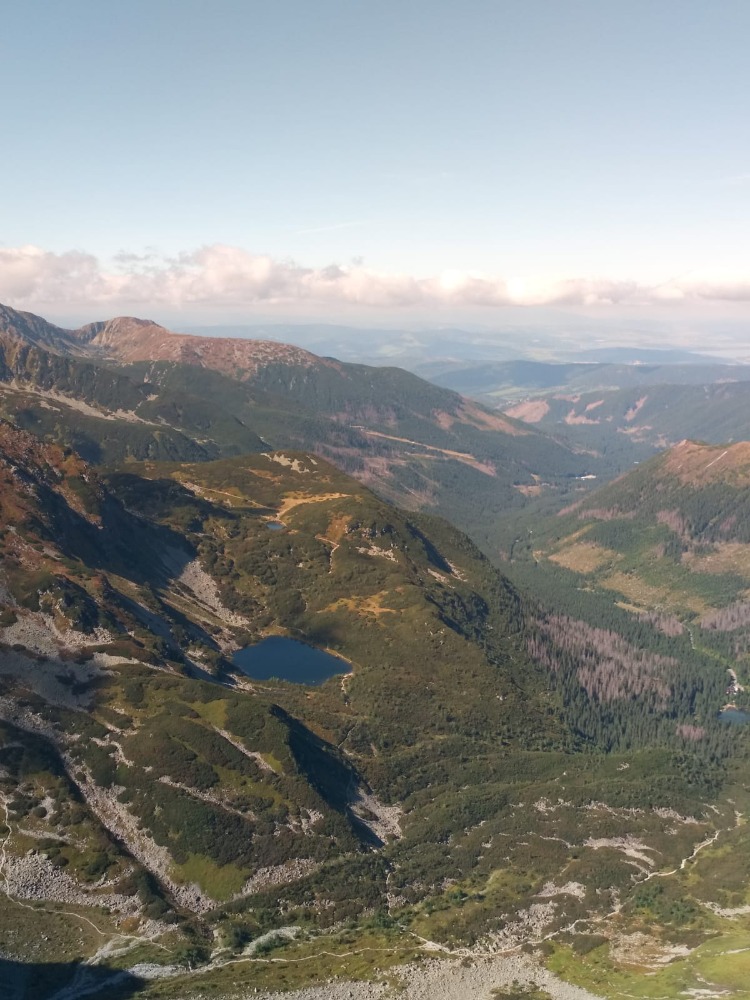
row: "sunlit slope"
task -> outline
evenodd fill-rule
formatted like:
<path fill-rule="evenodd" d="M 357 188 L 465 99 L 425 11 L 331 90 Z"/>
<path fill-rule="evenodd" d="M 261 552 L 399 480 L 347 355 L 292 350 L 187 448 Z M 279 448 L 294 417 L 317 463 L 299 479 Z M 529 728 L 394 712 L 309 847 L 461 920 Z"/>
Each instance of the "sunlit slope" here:
<path fill-rule="evenodd" d="M 726 702 L 744 704 L 748 673 L 747 634 L 749 622 L 750 566 L 750 446 L 745 442 L 727 446 L 709 446 L 686 441 L 556 516 L 535 524 L 532 532 L 516 542 L 514 578 L 536 588 L 547 608 L 556 608 L 557 617 L 546 617 L 546 634 L 564 634 L 566 620 L 584 619 L 588 628 L 598 629 L 596 643 L 610 658 L 624 636 L 635 647 L 631 653 L 617 653 L 623 669 L 588 685 L 621 684 L 626 675 L 640 689 L 651 687 L 653 700 L 674 698 L 678 676 L 693 677 L 680 700 L 694 707 L 700 727 Z M 579 627 L 578 653 L 586 630 Z"/>
<path fill-rule="evenodd" d="M 648 382 L 631 387 L 548 394 L 508 407 L 508 413 L 549 433 L 559 435 L 572 445 L 588 449 L 602 457 L 607 467 L 625 469 L 659 451 L 672 446 L 687 438 L 718 444 L 746 440 L 750 435 L 749 408 L 750 384 L 747 380 L 747 367 L 743 366 L 735 372 L 727 372 L 709 383 L 713 370 L 691 365 L 688 372 L 704 376 L 703 384 L 669 384 L 669 372 L 665 371 L 665 385 Z"/>
<path fill-rule="evenodd" d="M 496 545 L 492 523 L 500 514 L 524 504 L 529 491 L 554 497 L 565 494 L 577 476 L 589 474 L 596 460 L 526 425 L 401 370 L 346 364 L 276 342 L 180 335 L 143 320 L 124 318 L 64 332 L 37 317 L 5 309 L 0 317 L 0 412 L 19 426 L 73 447 L 92 462 L 108 464 L 131 459 L 196 461 L 275 448 L 305 449 L 320 454 L 400 506 L 439 513 L 470 533 L 487 551 Z"/>
<path fill-rule="evenodd" d="M 465 537 L 442 521 L 420 519 L 394 509 L 329 464 L 308 454 L 277 452 L 235 460 L 187 465 L 147 465 L 109 477 L 109 484 L 129 509 L 140 509 L 171 530 L 186 530 L 204 567 L 217 582 L 221 603 L 242 618 L 247 635 L 256 638 L 269 630 L 282 630 L 338 652 L 354 665 L 342 695 L 337 682 L 303 696 L 307 714 L 320 702 L 320 721 L 345 747 L 372 755 L 376 749 L 440 737 L 441 741 L 468 735 L 538 739 L 541 728 L 555 738 L 556 727 L 544 722 L 543 675 L 532 671 L 520 651 L 524 612 L 514 591 Z M 284 697 L 300 698 L 290 686 Z"/>
<path fill-rule="evenodd" d="M 240 981 L 251 989 L 344 974 L 350 965 L 321 956 L 349 952 L 358 975 L 429 948 L 473 945 L 481 951 L 572 939 L 585 948 L 593 935 L 611 940 L 641 921 L 640 911 L 611 923 L 608 915 L 652 874 L 677 868 L 707 838 L 734 830 L 737 793 L 726 790 L 732 749 L 715 738 L 630 726 L 628 745 L 609 755 L 553 680 L 555 636 L 544 638 L 529 607 L 465 537 L 443 522 L 397 511 L 317 456 L 280 450 L 213 462 L 132 464 L 102 479 L 74 454 L 1 424 L 2 602 L 1 691 L 5 894 L 0 939 L 5 950 L 39 963 L 35 942 L 48 936 L 47 963 L 96 954 L 106 945 L 126 969 L 142 961 L 171 967 L 152 995 L 180 997 L 205 984 L 222 997 Z M 293 635 L 334 650 L 352 670 L 317 687 L 246 680 L 230 666 L 234 648 L 269 634 Z M 678 889 L 688 922 L 657 932 L 668 940 L 704 941 L 712 928 L 710 912 L 689 886 Z M 265 933 L 291 924 L 304 935 L 262 963 Z M 728 898 L 718 889 L 706 900 L 723 906 Z"/>
<path fill-rule="evenodd" d="M 558 565 L 588 577 L 644 609 L 661 609 L 695 618 L 741 599 L 750 583 L 750 445 L 710 446 L 687 441 L 589 497 L 544 529 L 560 536 L 552 544 L 543 538 L 543 553 Z"/>

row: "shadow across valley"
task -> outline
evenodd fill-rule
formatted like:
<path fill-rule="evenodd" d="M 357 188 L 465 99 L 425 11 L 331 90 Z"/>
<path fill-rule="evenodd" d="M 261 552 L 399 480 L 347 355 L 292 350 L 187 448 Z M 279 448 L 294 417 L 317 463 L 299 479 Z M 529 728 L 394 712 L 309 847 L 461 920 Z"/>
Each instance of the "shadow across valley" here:
<path fill-rule="evenodd" d="M 80 962 L 61 963 L 30 963 L 0 957 L 0 1000 L 77 1000 L 82 997 L 88 1000 L 125 1000 L 138 994 L 148 981 L 126 971 L 112 968 L 102 965 L 90 966 Z"/>

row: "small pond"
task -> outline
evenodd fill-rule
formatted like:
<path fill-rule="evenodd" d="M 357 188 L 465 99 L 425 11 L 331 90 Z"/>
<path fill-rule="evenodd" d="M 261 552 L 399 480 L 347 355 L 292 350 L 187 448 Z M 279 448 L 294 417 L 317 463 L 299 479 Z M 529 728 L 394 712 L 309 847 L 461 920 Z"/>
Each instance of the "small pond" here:
<path fill-rule="evenodd" d="M 726 708 L 719 713 L 719 718 L 720 720 L 729 724 L 741 724 L 750 722 L 750 713 L 736 708 Z"/>
<path fill-rule="evenodd" d="M 286 637 L 271 636 L 254 645 L 246 647 L 236 652 L 232 662 L 247 676 L 256 680 L 265 680 L 276 678 L 295 683 L 317 685 L 334 676 L 349 673 L 351 669 L 345 661 L 313 646 Z"/>
<path fill-rule="evenodd" d="M 283 523 L 276 521 L 268 521 L 264 523 L 269 530 L 276 531 L 283 530 L 285 526 Z"/>

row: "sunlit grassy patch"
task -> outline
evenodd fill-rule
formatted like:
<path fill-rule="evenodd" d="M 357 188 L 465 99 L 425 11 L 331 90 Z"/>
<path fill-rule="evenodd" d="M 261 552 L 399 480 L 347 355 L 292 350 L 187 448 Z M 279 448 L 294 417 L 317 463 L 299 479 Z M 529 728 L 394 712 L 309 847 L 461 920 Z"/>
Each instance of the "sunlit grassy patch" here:
<path fill-rule="evenodd" d="M 227 704 L 225 700 L 220 699 L 215 701 L 205 702 L 195 702 L 191 703 L 191 707 L 204 719 L 219 729 L 225 729 L 227 722 L 226 716 L 227 712 Z"/>
<path fill-rule="evenodd" d="M 243 871 L 234 865 L 229 864 L 220 866 L 204 856 L 200 855 L 191 855 L 185 863 L 174 866 L 173 871 L 174 876 L 178 881 L 186 883 L 197 883 L 203 891 L 216 900 L 225 900 L 241 890 L 247 875 Z"/>
<path fill-rule="evenodd" d="M 591 573 L 622 558 L 620 554 L 591 542 L 581 541 L 570 545 L 550 554 L 548 558 L 552 561 L 574 572 L 581 573 Z"/>
<path fill-rule="evenodd" d="M 657 584 L 646 581 L 642 575 L 617 571 L 611 573 L 600 581 L 601 585 L 607 589 L 616 591 L 621 594 L 634 605 L 647 609 L 657 606 L 671 610 L 680 611 L 686 609 L 698 614 L 704 613 L 708 606 L 705 600 L 678 587 L 675 582 L 661 582 Z"/>
<path fill-rule="evenodd" d="M 750 934 L 729 931 L 706 941 L 683 957 L 676 957 L 661 967 L 651 964 L 623 966 L 613 961 L 610 945 L 603 945 L 582 956 L 568 945 L 558 945 L 548 963 L 550 969 L 563 978 L 610 1000 L 633 998 L 645 1000 L 678 1000 L 684 996 L 717 995 L 742 996 L 750 992 Z M 665 945 L 665 960 L 670 957 Z"/>

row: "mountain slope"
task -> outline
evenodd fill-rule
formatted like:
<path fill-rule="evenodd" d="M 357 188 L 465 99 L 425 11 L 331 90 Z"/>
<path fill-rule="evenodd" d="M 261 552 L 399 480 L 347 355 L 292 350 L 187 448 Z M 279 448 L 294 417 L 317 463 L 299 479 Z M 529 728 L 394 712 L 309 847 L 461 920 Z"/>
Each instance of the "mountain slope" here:
<path fill-rule="evenodd" d="M 585 593 L 595 593 L 600 601 L 599 622 L 626 616 L 643 628 L 649 623 L 662 633 L 665 651 L 681 648 L 680 663 L 704 660 L 704 677 L 718 679 L 738 704 L 745 704 L 744 687 L 750 679 L 748 652 L 750 560 L 750 443 L 712 446 L 686 441 L 576 504 L 556 518 L 535 526 L 533 549 L 536 570 L 521 571 L 529 580 L 546 578 L 547 599 L 569 608 L 586 603 Z M 521 549 L 515 554 L 521 565 L 531 566 Z M 603 609 L 608 600 L 611 610 Z"/>
<path fill-rule="evenodd" d="M 718 360 L 693 356 L 692 363 L 653 363 L 618 363 L 574 361 L 568 363 L 522 360 L 491 362 L 473 366 L 468 365 L 437 376 L 433 379 L 435 383 L 497 406 L 509 407 L 512 401 L 543 398 L 548 399 L 554 389 L 557 396 L 614 391 L 642 386 L 685 385 L 707 385 L 712 383 L 750 380 L 750 365 L 720 364 Z"/>
<path fill-rule="evenodd" d="M 548 685 L 550 667 L 529 657 L 528 611 L 515 591 L 461 534 L 441 521 L 398 512 L 338 470 L 308 453 L 269 452 L 213 462 L 132 464 L 101 479 L 74 454 L 0 424 L 2 614 L 0 791 L 6 812 L 2 856 L 6 900 L 0 910 L 0 947 L 30 957 L 41 934 L 49 937 L 48 962 L 98 955 L 103 942 L 125 967 L 169 963 L 156 995 L 181 997 L 204 985 L 215 994 L 236 993 L 238 969 L 247 988 L 289 986 L 286 975 L 339 976 L 342 965 L 308 965 L 306 955 L 371 948 L 385 964 L 420 951 L 424 939 L 502 949 L 561 934 L 573 921 L 591 919 L 597 929 L 616 903 L 634 893 L 632 843 L 674 869 L 703 841 L 733 823 L 733 808 L 720 797 L 727 755 L 674 735 L 654 749 L 645 738 L 610 756 L 575 732 L 579 720 Z M 332 648 L 353 670 L 316 687 L 244 679 L 228 661 L 235 647 L 268 634 L 290 634 Z M 263 949 L 266 931 L 292 925 L 313 937 L 283 946 L 291 962 L 245 962 L 244 947 Z M 75 935 L 77 911 L 99 929 L 90 941 Z M 355 948 L 342 948 L 343 921 L 353 921 Z M 19 918 L 27 922 L 25 953 L 14 934 Z M 693 933 L 702 941 L 707 923 L 698 910 Z M 198 979 L 186 967 L 213 960 Z"/>
<path fill-rule="evenodd" d="M 5 414 L 17 412 L 16 423 L 75 446 L 93 460 L 111 462 L 133 457 L 200 459 L 260 450 L 265 446 L 315 450 L 403 507 L 434 510 L 468 531 L 486 550 L 496 547 L 492 526 L 495 516 L 524 503 L 526 493 L 565 494 L 576 478 L 591 472 L 593 460 L 522 424 L 397 369 L 348 365 L 275 343 L 178 335 L 143 320 L 120 319 L 57 335 L 54 327 L 45 328 L 45 342 L 54 342 L 58 354 L 42 356 L 39 348 L 24 347 L 34 358 L 20 358 L 17 340 L 4 369 Z M 52 390 L 65 396 L 39 401 L 32 394 Z M 66 431 L 53 410 L 66 404 Z M 79 403 L 86 403 L 85 412 L 72 412 Z"/>
<path fill-rule="evenodd" d="M 465 539 L 441 525 L 439 548 L 419 527 L 325 463 L 307 456 L 265 454 L 228 462 L 146 467 L 100 480 L 76 455 L 0 423 L 0 511 L 7 528 L 2 534 L 2 662 L 11 725 L 22 724 L 26 712 L 11 694 L 31 687 L 32 709 L 45 719 L 42 730 L 61 755 L 85 770 L 76 785 L 100 823 L 113 818 L 118 836 L 136 856 L 158 858 L 153 873 L 183 907 L 204 909 L 206 893 L 224 891 L 229 872 L 219 876 L 210 865 L 234 866 L 236 889 L 259 867 L 330 855 L 313 827 L 283 834 L 284 824 L 274 811 L 267 841 L 248 827 L 252 848 L 242 846 L 241 830 L 205 841 L 152 810 L 171 795 L 184 816 L 188 794 L 208 830 L 236 826 L 244 813 L 304 806 L 326 821 L 319 832 L 350 851 L 367 831 L 348 808 L 349 797 L 367 772 L 387 797 L 404 796 L 427 780 L 408 752 L 381 759 L 388 748 L 434 744 L 432 770 L 460 740 L 473 737 L 486 753 L 499 738 L 533 744 L 550 739 L 566 742 L 565 727 L 546 720 L 542 687 L 527 664 L 515 666 L 516 645 L 502 638 L 520 619 L 518 599 Z M 271 682 L 248 689 L 230 675 L 231 649 L 270 632 L 288 632 L 336 649 L 355 669 L 344 687 L 335 679 L 314 693 Z M 167 849 L 172 866 L 191 865 L 202 891 L 185 892 L 157 848 Z M 151 846 L 129 832 L 129 810 L 150 830 Z M 198 677 L 222 674 L 229 686 L 214 690 Z M 102 792 L 113 783 L 126 789 L 115 804 Z M 316 737 L 288 711 L 301 713 L 321 734 Z M 256 798 L 269 780 L 275 789 L 265 804 Z M 278 775 L 299 776 L 281 795 Z M 78 747 L 74 741 L 84 730 L 97 738 Z M 467 687 L 462 696 L 455 689 L 459 673 Z M 283 531 L 269 531 L 268 523 L 287 525 Z"/>
<path fill-rule="evenodd" d="M 618 461 L 622 469 L 686 438 L 692 438 L 718 444 L 747 439 L 750 435 L 750 425 L 747 416 L 750 399 L 750 382 L 729 380 L 697 385 L 647 384 L 622 389 L 546 396 L 510 407 L 507 412 L 551 433 L 559 434 L 578 447 L 588 448 Z M 698 374 L 708 374 L 699 369 Z"/>

